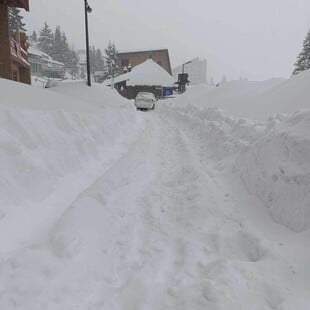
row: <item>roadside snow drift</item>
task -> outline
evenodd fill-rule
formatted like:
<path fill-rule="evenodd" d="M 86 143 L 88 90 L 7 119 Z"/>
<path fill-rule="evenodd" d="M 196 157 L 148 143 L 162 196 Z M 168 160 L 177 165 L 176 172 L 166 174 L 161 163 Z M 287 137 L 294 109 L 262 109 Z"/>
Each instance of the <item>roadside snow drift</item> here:
<path fill-rule="evenodd" d="M 281 122 L 274 128 L 267 128 L 263 136 L 242 153 L 237 162 L 237 165 L 242 179 L 249 192 L 254 194 L 262 200 L 276 222 L 283 224 L 296 231 L 303 231 L 310 228 L 310 111 L 296 113 Z"/>
<path fill-rule="evenodd" d="M 1 97 L 0 102 L 0 168 L 1 172 L 0 185 L 0 253 L 6 253 L 22 246 L 39 233 L 42 227 L 48 227 L 48 223 L 58 216 L 76 195 L 125 151 L 130 142 L 134 138 L 142 124 L 138 118 L 134 107 L 108 88 L 97 87 L 89 88 L 80 82 L 70 83 L 64 83 L 54 89 L 48 90 L 20 84 L 5 80 L 0 80 Z"/>
<path fill-rule="evenodd" d="M 248 81 L 234 81 L 223 84 L 218 87 L 213 87 L 200 85 L 191 87 L 188 90 L 182 97 L 182 104 L 188 103 L 200 108 L 209 107 L 213 107 L 223 109 L 231 116 L 239 118 L 247 118 L 255 120 L 262 120 L 266 121 L 272 114 L 287 113 L 292 113 L 299 110 L 310 109 L 310 89 L 309 85 L 310 75 L 310 69 L 292 77 L 287 80 L 276 78 L 260 82 Z"/>
<path fill-rule="evenodd" d="M 264 82 L 255 82 L 239 81 L 228 83 L 217 88 L 211 88 L 207 86 L 195 86 L 176 101 L 169 101 L 161 106 L 164 109 L 171 106 L 167 113 L 178 111 L 182 117 L 203 123 L 207 131 L 206 143 L 209 147 L 207 155 L 219 160 L 234 156 L 234 168 L 250 193 L 258 197 L 267 208 L 270 214 L 276 222 L 284 225 L 295 231 L 303 231 L 310 228 L 310 112 L 306 110 L 294 113 L 300 109 L 310 109 L 310 87 L 310 71 L 306 71 L 286 81 L 272 80 Z M 258 121 L 249 119 L 254 114 L 265 120 Z M 245 115 L 249 118 L 238 118 L 230 115 Z M 219 110 L 218 106 L 225 108 L 230 112 Z"/>
<path fill-rule="evenodd" d="M 0 160 L 1 176 L 0 199 L 0 310 L 140 310 L 144 309 L 165 310 L 310 310 L 309 185 L 309 111 L 284 114 L 291 111 L 278 109 L 277 114 L 258 121 L 246 117 L 241 119 L 219 109 L 215 103 L 217 95 L 223 105 L 231 103 L 230 109 L 242 112 L 239 99 L 253 100 L 277 89 L 287 95 L 292 82 L 298 89 L 308 74 L 300 77 L 300 84 L 295 78 L 278 85 L 248 83 L 237 83 L 213 89 L 195 87 L 176 99 L 157 102 L 154 111 L 146 113 L 137 112 L 130 101 L 123 99 L 109 89 L 100 86 L 89 88 L 82 83 L 61 82 L 54 88 L 47 90 L 0 80 Z M 253 107 L 242 111 L 248 113 Z"/>

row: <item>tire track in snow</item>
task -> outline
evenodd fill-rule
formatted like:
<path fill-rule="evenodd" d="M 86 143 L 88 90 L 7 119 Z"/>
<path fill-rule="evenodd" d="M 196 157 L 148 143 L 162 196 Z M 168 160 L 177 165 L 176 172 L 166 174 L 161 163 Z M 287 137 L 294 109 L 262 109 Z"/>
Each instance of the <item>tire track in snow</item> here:
<path fill-rule="evenodd" d="M 12 264 L 9 274 L 5 274 L 9 287 L 18 287 L 19 297 L 11 291 L 5 291 L 10 298 L 14 298 L 23 305 L 23 310 L 36 310 L 38 305 L 61 310 L 142 309 L 242 309 L 274 309 L 289 310 L 284 300 L 290 298 L 290 291 L 285 296 L 276 283 L 289 278 L 282 264 L 265 243 L 247 228 L 246 220 L 238 214 L 235 204 L 223 190 L 222 181 L 212 169 L 206 155 L 206 147 L 201 126 L 187 122 L 183 119 L 155 112 L 144 115 L 148 124 L 139 140 L 134 143 L 126 154 L 79 196 L 39 246 L 23 251 L 7 264 Z M 32 278 L 34 285 L 27 291 L 18 279 L 25 274 Z M 275 272 L 273 280 L 266 276 L 271 270 Z"/>

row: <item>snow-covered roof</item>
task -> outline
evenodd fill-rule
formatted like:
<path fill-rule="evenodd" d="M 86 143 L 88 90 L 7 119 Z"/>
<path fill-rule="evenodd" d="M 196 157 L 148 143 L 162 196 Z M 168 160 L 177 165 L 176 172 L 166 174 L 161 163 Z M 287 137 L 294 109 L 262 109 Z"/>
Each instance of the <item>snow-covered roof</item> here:
<path fill-rule="evenodd" d="M 158 51 L 167 50 L 167 48 L 162 47 L 164 48 L 149 49 L 143 48 L 145 49 L 134 49 L 120 50 L 119 49 L 118 54 L 133 53 L 148 52 L 154 51 Z"/>
<path fill-rule="evenodd" d="M 52 58 L 49 55 L 31 46 L 30 48 L 29 46 L 28 53 L 31 54 L 38 56 L 48 58 Z"/>
<path fill-rule="evenodd" d="M 149 86 L 174 86 L 174 80 L 172 76 L 164 69 L 153 60 L 148 58 L 145 62 L 134 67 L 131 72 L 124 74 L 119 76 L 114 79 L 114 83 L 118 83 L 123 81 L 127 81 L 127 86 L 134 86 L 138 85 Z"/>
<path fill-rule="evenodd" d="M 49 63 L 56 64 L 62 66 L 64 66 L 64 64 L 53 59 L 52 57 L 45 53 L 33 47 L 29 47 L 28 52 L 29 55 L 34 55 L 43 58 L 49 62 Z"/>

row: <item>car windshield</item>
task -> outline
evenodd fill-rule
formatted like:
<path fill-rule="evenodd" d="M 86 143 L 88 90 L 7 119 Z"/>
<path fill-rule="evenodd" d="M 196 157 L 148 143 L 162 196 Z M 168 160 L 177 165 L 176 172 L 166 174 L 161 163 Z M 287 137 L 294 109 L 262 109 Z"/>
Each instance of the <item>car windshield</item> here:
<path fill-rule="evenodd" d="M 155 98 L 154 94 L 152 93 L 145 92 L 141 92 L 137 94 L 136 99 L 154 100 Z"/>

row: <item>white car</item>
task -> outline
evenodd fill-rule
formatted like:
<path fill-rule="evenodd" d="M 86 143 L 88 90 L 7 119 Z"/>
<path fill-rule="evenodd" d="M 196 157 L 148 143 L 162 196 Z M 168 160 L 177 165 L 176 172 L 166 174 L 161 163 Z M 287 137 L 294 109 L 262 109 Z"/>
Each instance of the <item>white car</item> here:
<path fill-rule="evenodd" d="M 154 94 L 150 92 L 139 92 L 136 97 L 135 100 L 135 105 L 138 110 L 154 110 L 155 106 L 156 99 Z"/>

